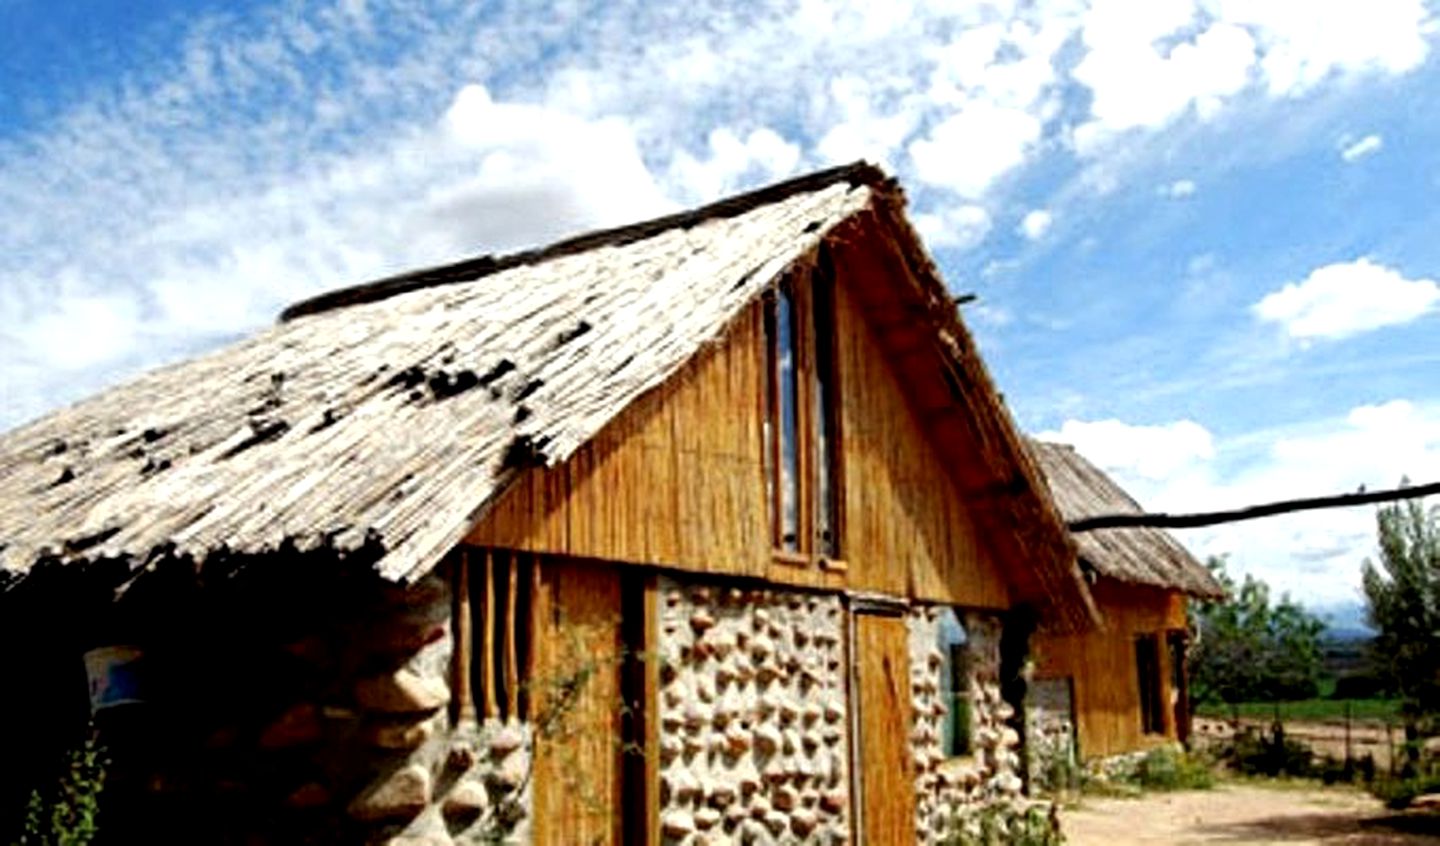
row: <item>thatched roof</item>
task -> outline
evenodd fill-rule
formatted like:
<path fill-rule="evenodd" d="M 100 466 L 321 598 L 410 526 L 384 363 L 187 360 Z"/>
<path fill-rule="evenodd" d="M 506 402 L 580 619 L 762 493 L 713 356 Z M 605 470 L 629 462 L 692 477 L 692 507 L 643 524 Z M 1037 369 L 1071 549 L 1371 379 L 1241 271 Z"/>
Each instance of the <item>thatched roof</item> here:
<path fill-rule="evenodd" d="M 293 306 L 279 324 L 222 350 L 160 369 L 0 436 L 0 579 L 12 582 L 41 562 L 59 565 L 120 561 L 129 572 L 163 560 L 206 561 L 287 552 L 361 553 L 386 579 L 409 581 L 433 567 L 527 466 L 560 464 L 611 420 L 722 335 L 743 308 L 792 265 L 808 260 L 840 224 L 889 227 L 906 256 L 922 301 L 906 306 L 954 375 L 956 394 L 986 445 L 986 460 L 1008 468 L 993 481 L 1048 593 L 1063 604 L 1089 607 L 1085 589 L 1068 584 L 1066 535 L 943 287 L 903 217 L 903 198 L 892 182 L 872 166 L 857 164 L 793 180 L 683 214 L 590 235 L 514 256 L 476 259 L 341 291 Z"/>
<path fill-rule="evenodd" d="M 1165 530 L 1153 528 L 1122 528 L 1077 532 L 1074 536 L 1082 566 L 1091 568 L 1101 576 L 1127 583 L 1174 589 L 1199 597 L 1218 598 L 1225 596 L 1223 589 L 1208 570 Z M 1071 446 L 1030 439 L 1029 444 L 1049 484 L 1052 496 L 1065 520 L 1069 522 L 1104 514 L 1143 513 L 1143 508 L 1116 483 Z"/>

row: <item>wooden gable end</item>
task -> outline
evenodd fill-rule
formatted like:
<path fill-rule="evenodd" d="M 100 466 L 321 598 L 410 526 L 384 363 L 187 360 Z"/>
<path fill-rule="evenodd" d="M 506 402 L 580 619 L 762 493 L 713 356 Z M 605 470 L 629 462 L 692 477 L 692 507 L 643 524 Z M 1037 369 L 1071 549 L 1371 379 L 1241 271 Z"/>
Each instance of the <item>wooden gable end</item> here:
<path fill-rule="evenodd" d="M 1184 632 L 1187 627 L 1187 599 L 1180 591 L 1121 583 L 1102 577 L 1093 587 L 1093 594 L 1104 618 L 1101 626 L 1082 633 L 1037 635 L 1032 645 L 1037 679 L 1070 678 L 1074 712 L 1081 754 L 1089 759 L 1139 750 L 1176 739 L 1178 730 L 1170 706 L 1173 694 L 1171 657 L 1163 639 L 1167 632 Z M 1159 636 L 1159 668 L 1161 699 L 1166 705 L 1164 734 L 1145 734 L 1141 721 L 1141 695 L 1137 673 L 1135 640 L 1141 635 Z"/>
<path fill-rule="evenodd" d="M 774 554 L 766 480 L 764 428 L 766 377 L 764 310 L 760 301 L 747 308 L 718 341 L 626 411 L 561 466 L 529 470 L 503 496 L 467 538 L 475 544 L 728 575 L 765 578 L 776 583 L 871 592 L 989 608 L 1009 608 L 1010 595 L 997 562 L 943 457 L 920 423 L 911 391 L 867 320 L 856 286 L 876 283 L 864 267 L 853 272 L 837 262 L 834 292 L 835 385 L 840 434 L 840 564 Z M 794 277 L 802 285 L 814 278 L 802 269 Z"/>

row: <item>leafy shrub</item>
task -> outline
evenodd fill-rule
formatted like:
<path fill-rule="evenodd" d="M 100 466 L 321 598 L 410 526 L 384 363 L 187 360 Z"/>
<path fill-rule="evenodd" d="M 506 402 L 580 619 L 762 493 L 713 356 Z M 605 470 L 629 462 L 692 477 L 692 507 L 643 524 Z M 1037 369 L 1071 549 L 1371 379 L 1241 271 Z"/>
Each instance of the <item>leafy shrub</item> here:
<path fill-rule="evenodd" d="M 38 790 L 32 792 L 29 800 L 24 831 L 18 842 L 23 846 L 86 846 L 94 841 L 98 834 L 99 798 L 104 786 L 107 762 L 104 750 L 92 732 L 82 745 L 67 752 L 68 766 L 48 798 Z"/>
<path fill-rule="evenodd" d="M 993 803 L 979 808 L 958 813 L 952 819 L 950 831 L 942 841 L 943 846 L 1059 846 L 1064 842 L 1055 805 L 1041 803 L 1011 804 L 1007 803 Z"/>
<path fill-rule="evenodd" d="M 1385 777 L 1374 780 L 1368 787 L 1370 793 L 1385 802 L 1388 807 L 1397 810 L 1407 808 L 1417 797 L 1431 793 L 1440 793 L 1440 772 L 1432 772 L 1427 774 L 1406 778 L 1395 778 Z"/>
<path fill-rule="evenodd" d="M 1368 783 L 1374 780 L 1376 771 L 1374 756 L 1368 753 L 1347 761 L 1328 755 L 1319 759 L 1312 767 L 1312 775 L 1319 778 L 1327 785 L 1360 781 Z"/>
<path fill-rule="evenodd" d="M 1286 736 L 1282 727 L 1277 724 L 1268 732 L 1262 734 L 1252 727 L 1248 727 L 1235 735 L 1231 745 L 1224 755 L 1226 762 L 1234 769 L 1244 775 L 1275 777 L 1283 776 L 1308 777 L 1314 774 L 1314 753 L 1307 745 Z"/>
<path fill-rule="evenodd" d="M 1210 788 L 1214 786 L 1213 760 L 1198 753 L 1187 753 L 1177 746 L 1155 747 L 1144 753 L 1121 756 L 1091 763 L 1086 770 L 1081 788 L 1085 794 L 1105 796 L 1134 797 L 1145 791 L 1167 791 Z"/>
<path fill-rule="evenodd" d="M 1354 673 L 1337 677 L 1333 691 L 1328 698 L 1332 700 L 1364 700 L 1385 698 L 1392 694 L 1391 686 L 1386 679 L 1374 673 Z"/>
<path fill-rule="evenodd" d="M 1198 758 L 1166 746 L 1151 750 L 1139 762 L 1135 771 L 1136 782 L 1143 790 L 1168 791 L 1194 789 L 1208 789 L 1214 786 L 1214 775 L 1208 763 Z"/>

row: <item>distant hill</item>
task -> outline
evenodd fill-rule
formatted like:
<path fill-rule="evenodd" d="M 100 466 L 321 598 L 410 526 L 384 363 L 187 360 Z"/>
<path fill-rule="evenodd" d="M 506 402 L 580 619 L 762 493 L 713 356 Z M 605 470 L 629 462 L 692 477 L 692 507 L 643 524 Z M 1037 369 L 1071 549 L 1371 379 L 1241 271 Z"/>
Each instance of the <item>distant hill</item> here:
<path fill-rule="evenodd" d="M 1325 639 L 1337 641 L 1368 640 L 1376 634 L 1367 622 L 1365 605 L 1358 601 L 1349 601 L 1320 606 L 1313 606 L 1310 610 L 1326 623 Z"/>

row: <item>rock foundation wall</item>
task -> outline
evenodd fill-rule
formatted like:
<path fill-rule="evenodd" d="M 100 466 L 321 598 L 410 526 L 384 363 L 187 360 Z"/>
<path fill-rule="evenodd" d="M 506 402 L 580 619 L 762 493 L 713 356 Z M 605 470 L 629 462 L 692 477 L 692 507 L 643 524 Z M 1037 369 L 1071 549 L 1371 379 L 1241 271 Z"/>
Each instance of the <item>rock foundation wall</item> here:
<path fill-rule="evenodd" d="M 912 750 L 916 768 L 917 832 L 920 843 L 938 843 L 954 835 L 958 820 L 996 803 L 1017 801 L 1023 789 L 1019 735 L 1008 723 L 1015 711 L 1002 697 L 999 672 L 1001 620 L 991 615 L 966 614 L 963 621 L 968 637 L 972 755 L 947 761 L 942 748 L 941 722 L 947 711 L 941 696 L 942 656 L 938 648 L 941 609 L 934 607 L 913 608 L 908 617 L 913 705 Z"/>
<path fill-rule="evenodd" d="M 150 701 L 100 712 L 96 723 L 116 762 L 113 803 L 103 810 L 107 834 L 125 837 L 130 832 L 166 842 L 251 843 L 257 842 L 430 844 L 528 841 L 531 732 L 521 723 L 451 726 L 451 593 L 446 576 L 434 574 L 407 590 L 371 584 L 333 596 L 293 601 L 295 614 L 274 608 L 257 615 L 251 603 L 196 597 L 196 603 L 215 602 L 212 610 L 196 613 L 188 632 L 137 644 L 145 650 Z"/>
<path fill-rule="evenodd" d="M 661 579 L 660 686 L 661 825 L 665 843 L 840 844 L 849 843 L 848 709 L 846 705 L 844 617 L 839 598 L 773 590 L 713 587 Z"/>

